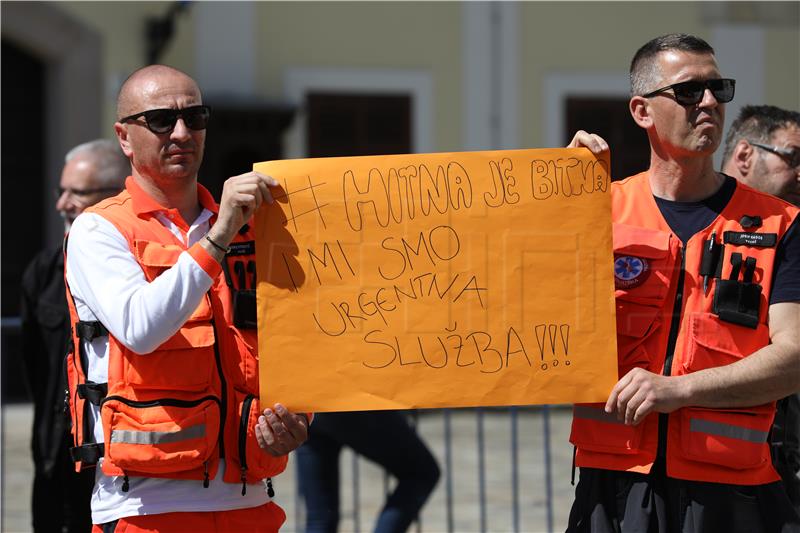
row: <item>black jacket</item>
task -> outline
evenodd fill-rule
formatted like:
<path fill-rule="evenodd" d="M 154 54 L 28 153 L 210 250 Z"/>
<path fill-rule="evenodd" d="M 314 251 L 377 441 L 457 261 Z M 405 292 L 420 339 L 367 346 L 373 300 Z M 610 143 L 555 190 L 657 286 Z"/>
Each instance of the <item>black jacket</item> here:
<path fill-rule="evenodd" d="M 69 416 L 64 410 L 66 382 L 64 370 L 65 357 L 69 340 L 69 316 L 65 294 L 63 258 L 61 246 L 40 251 L 26 268 L 22 280 L 21 318 L 22 322 L 22 352 L 27 384 L 34 402 L 34 424 L 32 436 L 32 451 L 36 470 L 49 476 L 60 454 L 67 454 L 66 446 L 69 429 Z"/>

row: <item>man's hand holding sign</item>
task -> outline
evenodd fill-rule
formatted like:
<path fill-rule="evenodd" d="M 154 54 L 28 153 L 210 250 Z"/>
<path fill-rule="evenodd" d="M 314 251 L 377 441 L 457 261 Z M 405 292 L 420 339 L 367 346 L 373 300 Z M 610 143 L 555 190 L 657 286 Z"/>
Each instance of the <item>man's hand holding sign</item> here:
<path fill-rule="evenodd" d="M 280 186 L 271 191 L 276 203 L 256 213 L 261 396 L 265 406 L 280 398 L 291 411 L 329 411 L 604 401 L 617 379 L 613 295 L 609 183 L 607 152 L 599 159 L 584 149 L 554 149 L 314 159 L 260 163 L 253 170 L 275 177 Z"/>

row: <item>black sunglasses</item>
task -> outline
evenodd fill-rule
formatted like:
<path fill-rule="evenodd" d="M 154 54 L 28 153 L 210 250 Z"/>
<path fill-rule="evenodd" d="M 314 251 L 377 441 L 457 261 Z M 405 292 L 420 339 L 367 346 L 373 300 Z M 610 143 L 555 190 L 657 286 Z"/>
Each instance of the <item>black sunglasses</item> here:
<path fill-rule="evenodd" d="M 182 118 L 187 128 L 194 130 L 202 130 L 207 127 L 210 116 L 210 107 L 205 105 L 200 105 L 179 109 L 172 109 L 168 108 L 148 110 L 119 119 L 120 123 L 134 121 L 140 117 L 144 117 L 146 126 L 151 132 L 160 134 L 171 132 L 174 128 L 178 118 Z"/>
<path fill-rule="evenodd" d="M 671 89 L 673 91 L 675 100 L 682 105 L 694 105 L 702 101 L 706 89 L 710 90 L 712 94 L 718 103 L 726 103 L 732 101 L 735 91 L 735 79 L 709 79 L 711 80 L 699 81 L 693 80 L 674 84 L 655 90 L 641 96 L 648 98 L 655 96 Z"/>
<path fill-rule="evenodd" d="M 752 145 L 775 154 L 784 159 L 790 168 L 800 168 L 800 150 L 796 148 L 791 150 L 769 145 L 748 141 Z"/>

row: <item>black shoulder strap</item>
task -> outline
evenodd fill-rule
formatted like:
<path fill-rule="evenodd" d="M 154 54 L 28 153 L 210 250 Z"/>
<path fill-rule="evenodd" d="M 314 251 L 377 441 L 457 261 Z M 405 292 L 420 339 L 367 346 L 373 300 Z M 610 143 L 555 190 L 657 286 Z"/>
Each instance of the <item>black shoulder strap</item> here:
<path fill-rule="evenodd" d="M 108 389 L 107 383 L 100 383 L 88 382 L 77 385 L 77 393 L 79 397 L 95 405 L 99 406 L 102 400 L 106 397 Z"/>
<path fill-rule="evenodd" d="M 108 330 L 103 324 L 98 321 L 79 321 L 76 324 L 76 332 L 79 338 L 83 340 L 91 341 L 96 338 L 108 335 Z"/>
<path fill-rule="evenodd" d="M 89 465 L 95 465 L 104 454 L 104 443 L 95 444 L 97 443 L 93 443 L 91 444 L 87 444 L 77 447 L 71 447 L 69 451 L 71 458 L 74 462 L 79 462 Z"/>

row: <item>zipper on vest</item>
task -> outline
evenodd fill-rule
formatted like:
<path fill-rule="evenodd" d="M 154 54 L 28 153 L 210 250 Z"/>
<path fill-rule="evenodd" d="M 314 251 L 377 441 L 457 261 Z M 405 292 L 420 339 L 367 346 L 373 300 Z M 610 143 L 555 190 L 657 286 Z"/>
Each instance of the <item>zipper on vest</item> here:
<path fill-rule="evenodd" d="M 64 396 L 63 405 L 61 411 L 62 414 L 69 414 L 70 397 L 69 388 L 67 387 L 63 392 Z"/>
<path fill-rule="evenodd" d="M 70 399 L 68 367 L 69 365 L 69 354 L 70 348 L 67 353 L 62 360 L 62 370 L 61 375 L 63 380 L 62 383 L 64 387 L 64 391 L 62 413 L 66 414 L 70 412 Z M 74 344 L 73 343 L 70 336 L 70 344 Z"/>
<path fill-rule="evenodd" d="M 106 396 L 100 403 L 101 407 L 107 401 L 114 400 L 135 408 L 145 408 L 161 406 L 178 407 L 186 408 L 196 406 L 206 401 L 211 400 L 221 405 L 220 399 L 212 395 L 208 395 L 196 400 L 183 400 L 170 398 L 166 398 L 148 401 L 137 401 L 128 399 L 121 396 Z M 209 483 L 209 478 L 208 461 L 203 462 L 204 472 L 203 487 L 208 489 Z M 128 492 L 129 488 L 129 482 L 128 475 L 123 472 L 123 479 L 122 492 Z M 222 428 L 220 428 L 220 437 L 222 434 Z"/>
<path fill-rule="evenodd" d="M 682 312 L 685 275 L 685 255 L 683 247 L 679 246 L 678 252 L 680 259 L 680 270 L 678 278 L 669 332 L 664 364 L 662 371 L 662 375 L 667 376 L 671 376 L 671 367 L 674 356 L 674 352 L 680 327 Z M 669 413 L 659 413 L 657 457 L 662 457 L 666 455 L 667 431 L 669 417 Z"/>
<path fill-rule="evenodd" d="M 685 277 L 685 255 L 682 248 L 679 248 L 678 252 L 680 256 L 680 269 L 674 303 L 665 359 L 662 375 L 671 376 L 671 366 L 674 355 L 675 346 L 679 332 L 682 313 L 683 297 Z"/>
<path fill-rule="evenodd" d="M 112 400 L 118 401 L 132 407 L 142 408 L 162 406 L 179 407 L 194 407 L 206 401 L 211 400 L 221 405 L 220 399 L 212 395 L 208 395 L 196 400 L 184 400 L 169 398 L 165 398 L 148 401 L 137 401 L 128 399 L 121 396 L 106 396 L 100 403 L 101 407 L 106 402 Z"/>
<path fill-rule="evenodd" d="M 225 427 L 227 416 L 227 387 L 222 365 L 221 357 L 219 349 L 220 336 L 219 338 L 214 315 L 211 321 L 215 340 L 213 345 L 215 358 L 221 385 L 221 405 L 220 424 L 219 445 L 221 458 L 225 459 L 225 448 L 224 441 Z M 212 305 L 212 315 L 213 313 L 213 303 Z"/>
<path fill-rule="evenodd" d="M 81 428 L 77 428 L 77 419 L 79 415 L 78 394 L 69 394 L 69 369 L 65 368 L 67 379 L 67 395 L 65 399 L 68 403 L 65 410 L 69 411 L 71 404 L 72 408 L 71 413 L 74 413 L 74 418 L 70 423 L 75 425 L 75 431 L 74 442 L 75 446 L 83 445 L 87 439 L 88 431 L 86 431 L 86 425 L 85 418 Z M 75 350 L 73 340 L 70 340 L 70 344 L 73 348 L 72 355 L 72 360 L 73 366 L 77 369 L 80 362 L 80 356 Z M 66 357 L 65 367 L 69 365 L 69 352 Z M 70 339 L 72 339 L 72 329 L 70 329 Z M 80 383 L 80 373 L 78 373 L 78 380 Z M 84 373 L 84 380 L 86 379 Z"/>
<path fill-rule="evenodd" d="M 248 467 L 246 458 L 247 438 L 248 423 L 250 412 L 252 408 L 252 404 L 255 397 L 254 395 L 247 395 L 242 405 L 242 411 L 240 419 L 238 446 L 239 459 L 241 467 L 242 496 L 246 495 L 246 472 Z"/>

